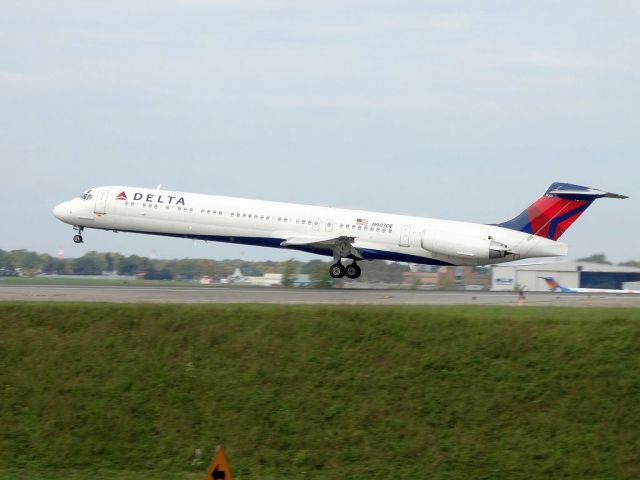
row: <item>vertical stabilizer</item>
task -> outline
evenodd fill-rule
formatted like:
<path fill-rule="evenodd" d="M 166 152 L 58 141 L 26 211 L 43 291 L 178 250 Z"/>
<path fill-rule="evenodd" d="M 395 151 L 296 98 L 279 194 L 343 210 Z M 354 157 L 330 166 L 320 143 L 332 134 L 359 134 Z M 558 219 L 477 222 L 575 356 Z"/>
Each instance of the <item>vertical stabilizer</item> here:
<path fill-rule="evenodd" d="M 626 196 L 610 193 L 587 187 L 565 183 L 556 182 L 550 185 L 544 195 L 537 200 L 519 215 L 512 219 L 497 225 L 502 227 L 524 232 L 554 240 L 558 240 L 562 235 L 584 212 L 597 198 L 627 198 Z"/>

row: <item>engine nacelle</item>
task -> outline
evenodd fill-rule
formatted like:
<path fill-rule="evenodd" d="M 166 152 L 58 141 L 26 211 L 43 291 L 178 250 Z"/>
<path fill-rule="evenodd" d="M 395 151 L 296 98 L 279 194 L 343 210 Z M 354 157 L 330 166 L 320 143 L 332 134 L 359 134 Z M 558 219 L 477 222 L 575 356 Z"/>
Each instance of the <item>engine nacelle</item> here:
<path fill-rule="evenodd" d="M 464 258 L 488 259 L 505 258 L 509 253 L 508 246 L 491 238 L 481 238 L 445 232 L 428 231 L 423 235 L 422 242 L 422 248 L 436 254 Z"/>

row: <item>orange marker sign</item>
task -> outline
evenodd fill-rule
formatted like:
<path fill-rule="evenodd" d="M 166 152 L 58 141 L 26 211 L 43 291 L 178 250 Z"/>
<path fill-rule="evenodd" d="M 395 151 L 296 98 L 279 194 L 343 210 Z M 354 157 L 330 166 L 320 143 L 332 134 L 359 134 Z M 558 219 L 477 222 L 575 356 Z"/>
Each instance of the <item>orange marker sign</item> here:
<path fill-rule="evenodd" d="M 207 471 L 207 476 L 206 474 L 205 480 L 231 480 L 233 479 L 229 464 L 224 452 L 223 446 L 218 446 L 216 449 L 216 453 L 214 457 L 211 465 Z"/>

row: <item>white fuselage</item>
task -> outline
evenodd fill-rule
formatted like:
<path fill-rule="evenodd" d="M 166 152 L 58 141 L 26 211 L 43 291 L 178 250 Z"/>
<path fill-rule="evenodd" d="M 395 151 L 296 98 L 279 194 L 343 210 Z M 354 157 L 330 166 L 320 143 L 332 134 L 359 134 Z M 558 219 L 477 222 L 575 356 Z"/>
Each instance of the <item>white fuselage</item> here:
<path fill-rule="evenodd" d="M 56 207 L 54 213 L 60 220 L 75 226 L 97 229 L 132 232 L 293 249 L 335 256 L 338 244 L 348 243 L 349 252 L 356 258 L 369 259 L 382 259 L 429 264 L 464 265 L 483 265 L 527 258 L 566 255 L 568 245 L 542 237 L 497 226 L 390 214 L 384 213 L 295 204 L 120 186 L 95 187 L 80 198 L 75 198 Z"/>
<path fill-rule="evenodd" d="M 640 291 L 635 290 L 615 289 L 609 289 L 587 288 L 570 288 L 564 287 L 569 291 L 575 293 L 601 293 L 624 294 L 640 294 Z M 556 289 L 555 291 L 561 292 L 561 289 Z"/>

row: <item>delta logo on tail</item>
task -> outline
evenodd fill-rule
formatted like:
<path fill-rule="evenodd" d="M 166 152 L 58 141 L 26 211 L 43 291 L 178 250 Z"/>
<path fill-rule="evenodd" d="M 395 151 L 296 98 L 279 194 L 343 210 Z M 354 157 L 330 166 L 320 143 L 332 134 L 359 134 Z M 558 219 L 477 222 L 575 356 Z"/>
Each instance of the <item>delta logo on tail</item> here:
<path fill-rule="evenodd" d="M 121 191 L 116 197 L 117 200 L 127 200 L 127 197 L 125 191 Z"/>
<path fill-rule="evenodd" d="M 597 198 L 628 198 L 625 196 L 602 191 L 583 186 L 565 183 L 555 182 L 547 190 L 544 195 L 517 216 L 509 221 L 498 224 L 500 226 L 543 237 L 557 241 L 570 226 L 579 218 Z"/>
<path fill-rule="evenodd" d="M 636 290 L 612 289 L 579 288 L 573 288 L 565 287 L 560 284 L 552 277 L 538 277 L 544 280 L 549 288 L 551 292 L 572 293 L 605 293 L 628 294 L 640 294 L 640 291 Z"/>

